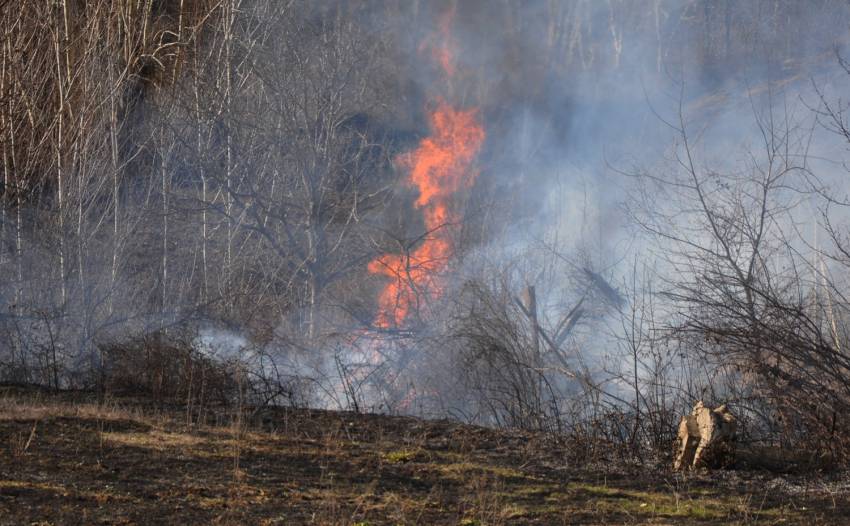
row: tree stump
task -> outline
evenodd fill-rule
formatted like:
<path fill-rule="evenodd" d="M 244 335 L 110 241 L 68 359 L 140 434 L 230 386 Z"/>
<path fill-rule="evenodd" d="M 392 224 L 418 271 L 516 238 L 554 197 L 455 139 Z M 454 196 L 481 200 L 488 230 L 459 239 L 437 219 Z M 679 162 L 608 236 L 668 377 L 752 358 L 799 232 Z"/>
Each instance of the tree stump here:
<path fill-rule="evenodd" d="M 679 427 L 677 441 L 678 445 L 674 466 L 674 470 L 683 470 L 701 467 L 714 468 L 729 466 L 734 460 L 735 446 L 736 420 L 726 406 L 722 405 L 714 409 L 706 408 L 700 400 L 695 406 L 691 414 L 682 417 Z"/>

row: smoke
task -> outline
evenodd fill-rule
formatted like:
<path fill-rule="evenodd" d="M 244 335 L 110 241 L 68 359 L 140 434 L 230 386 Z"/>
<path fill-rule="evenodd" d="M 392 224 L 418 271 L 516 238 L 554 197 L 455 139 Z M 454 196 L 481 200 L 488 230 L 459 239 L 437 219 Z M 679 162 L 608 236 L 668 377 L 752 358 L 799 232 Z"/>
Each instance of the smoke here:
<path fill-rule="evenodd" d="M 43 382 L 50 369 L 50 348 L 60 348 L 69 375 L 90 365 L 99 345 L 151 332 L 190 327 L 195 348 L 206 356 L 247 363 L 256 376 L 275 379 L 309 405 L 460 416 L 486 422 L 480 389 L 495 389 L 493 382 L 468 368 L 482 366 L 468 335 L 485 333 L 475 317 L 483 312 L 500 321 L 513 347 L 490 341 L 478 351 L 548 349 L 530 321 L 522 295 L 534 287 L 539 328 L 550 339 L 569 326 L 556 351 L 532 365 L 504 356 L 494 369 L 548 369 L 544 379 L 564 396 L 576 390 L 576 373 L 595 380 L 620 363 L 621 317 L 646 285 L 638 268 L 653 268 L 657 279 L 676 272 L 662 261 L 666 247 L 651 244 L 633 224 L 634 178 L 627 175 L 676 170 L 677 126 L 683 116 L 703 168 L 731 172 L 741 170 L 762 138 L 757 119 L 790 117 L 802 137 L 809 137 L 807 169 L 831 186 L 844 177 L 842 142 L 813 121 L 822 99 L 835 100 L 847 86 L 834 52 L 844 49 L 850 8 L 834 1 L 695 2 L 680 0 L 577 2 L 325 2 L 289 5 L 248 1 L 220 4 L 194 37 L 187 28 L 165 31 L 186 39 L 179 54 L 156 58 L 155 74 L 126 70 L 134 84 L 84 108 L 97 116 L 78 144 L 67 146 L 61 207 L 54 177 L 33 193 L 32 202 L 6 207 L 2 227 L 5 317 L 3 375 L 20 376 L 28 367 L 27 381 Z M 454 216 L 439 257 L 439 293 L 407 298 L 409 314 L 377 325 L 390 277 L 369 271 L 369 263 L 392 254 L 395 274 L 420 247 L 429 223 L 417 201 L 422 190 L 408 182 L 410 166 L 397 162 L 433 133 L 430 117 L 438 100 L 478 118 L 486 138 L 468 162 L 477 176 L 459 185 L 449 200 Z M 103 81 L 103 63 L 121 69 L 105 45 L 84 77 Z M 433 56 L 440 49 L 453 53 L 450 67 Z M 166 12 L 156 23 L 174 22 Z"/>
<path fill-rule="evenodd" d="M 775 116 L 817 137 L 818 149 L 837 141 L 816 128 L 810 109 L 819 104 L 812 82 L 822 89 L 836 80 L 835 50 L 845 44 L 846 8 L 826 2 L 803 12 L 791 4 L 703 5 L 689 2 L 573 3 L 556 8 L 536 2 L 490 10 L 470 2 L 447 7 L 434 3 L 407 19 L 389 21 L 390 31 L 412 65 L 423 63 L 414 43 L 437 31 L 441 12 L 454 8 L 453 38 L 457 45 L 457 74 L 450 95 L 465 104 L 481 108 L 488 139 L 477 161 L 482 173 L 468 196 L 462 237 L 453 267 L 456 288 L 446 294 L 459 294 L 465 284 L 488 273 L 510 275 L 506 286 L 516 295 L 527 285 L 536 286 L 541 317 L 554 324 L 591 289 L 597 302 L 595 316 L 586 317 L 568 344 L 582 356 L 570 365 L 598 372 L 622 360 L 614 349 L 622 334 L 616 323 L 621 312 L 600 298 L 602 289 L 586 282 L 588 274 L 600 278 L 608 290 L 626 294 L 626 284 L 635 281 L 636 261 L 655 269 L 660 277 L 676 271 L 656 259 L 664 247 L 648 246 L 624 208 L 632 190 L 632 179 L 623 174 L 671 169 L 673 150 L 680 139 L 675 128 L 683 123 L 695 142 L 703 169 L 739 171 L 762 138 L 758 120 Z M 411 77 L 419 93 L 432 92 L 439 83 L 429 67 L 414 67 Z M 437 368 L 447 366 L 425 350 L 422 359 Z M 463 406 L 460 398 L 447 405 Z"/>
<path fill-rule="evenodd" d="M 444 273 L 445 287 L 437 299 L 423 293 L 418 310 L 398 326 L 402 335 L 384 334 L 370 326 L 349 326 L 349 336 L 291 345 L 277 338 L 262 348 L 278 371 L 310 380 L 313 395 L 304 396 L 311 405 L 437 414 L 473 412 L 464 350 L 446 344 L 458 316 L 470 308 L 462 291 L 469 283 L 482 280 L 491 288 L 517 298 L 527 286 L 535 286 L 541 324 L 551 330 L 581 301 L 586 311 L 564 344 L 568 367 L 599 381 L 605 369 L 619 366 L 618 341 L 622 336 L 617 322 L 622 304 L 611 304 L 611 293 L 625 295 L 637 261 L 670 273 L 653 255 L 665 248 L 646 246 L 623 209 L 632 181 L 622 173 L 669 169 L 671 149 L 678 138 L 670 126 L 682 117 L 699 140 L 702 161 L 713 169 L 736 170 L 747 154 L 746 146 L 758 138 L 756 116 L 779 105 L 792 112 L 813 99 L 810 78 L 837 66 L 829 52 L 835 43 L 821 27 L 838 27 L 824 17 L 827 6 L 796 21 L 793 44 L 774 36 L 777 26 L 791 30 L 779 14 L 766 17 L 750 5 L 700 11 L 690 2 L 581 3 L 553 7 L 540 2 L 490 9 L 473 1 L 450 5 L 419 3 L 420 10 L 374 8 L 347 12 L 368 32 L 389 36 L 396 93 L 388 115 L 391 136 L 427 137 L 429 104 L 438 98 L 479 112 L 488 138 L 475 161 L 480 175 L 471 189 L 462 189 L 454 199 L 465 204 L 461 230 L 454 235 L 452 259 Z M 408 167 L 393 164 L 398 183 L 388 206 L 407 217 L 400 225 L 389 214 L 371 219 L 415 249 L 417 240 L 429 227 L 414 204 L 419 193 L 404 181 Z M 447 80 L 432 53 L 436 43 L 452 48 L 451 76 Z M 564 394 L 575 389 L 575 379 L 558 376 L 547 379 Z M 377 298 L 384 283 L 380 277 L 359 293 Z M 277 335 L 301 331 L 304 321 L 277 326 Z M 413 137 L 398 142 L 394 156 L 414 150 Z M 723 22 L 728 26 L 723 32 L 711 26 Z M 520 327 L 528 321 L 515 311 Z M 313 317 L 298 309 L 300 320 Z M 374 309 L 361 315 L 368 321 Z"/>

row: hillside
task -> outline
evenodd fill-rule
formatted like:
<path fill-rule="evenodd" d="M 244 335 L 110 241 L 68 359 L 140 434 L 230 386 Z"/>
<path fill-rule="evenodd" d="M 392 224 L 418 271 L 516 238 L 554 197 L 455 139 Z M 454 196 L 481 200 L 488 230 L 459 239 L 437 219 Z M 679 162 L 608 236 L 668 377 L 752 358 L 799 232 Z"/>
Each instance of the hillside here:
<path fill-rule="evenodd" d="M 211 414 L 206 425 L 186 425 L 186 415 L 179 407 L 157 408 L 124 399 L 100 403 L 86 396 L 62 397 L 5 392 L 0 403 L 0 524 L 336 524 L 340 525 L 433 524 L 491 525 L 513 524 L 845 524 L 850 516 L 846 485 L 835 475 L 812 484 L 806 477 L 730 471 L 712 474 L 674 475 L 662 469 L 635 466 L 616 468 L 614 462 L 579 465 L 574 445 L 559 444 L 542 435 L 492 430 L 450 422 L 336 412 L 281 409 L 256 415 L 252 422 L 238 425 Z M 605 461 L 604 448 L 595 455 Z"/>

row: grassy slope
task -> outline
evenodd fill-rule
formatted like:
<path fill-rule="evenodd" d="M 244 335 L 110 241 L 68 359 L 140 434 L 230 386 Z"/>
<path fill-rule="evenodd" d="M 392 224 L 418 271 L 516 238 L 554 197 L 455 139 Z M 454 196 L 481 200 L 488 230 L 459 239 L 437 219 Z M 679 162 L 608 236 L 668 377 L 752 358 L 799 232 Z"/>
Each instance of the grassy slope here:
<path fill-rule="evenodd" d="M 131 406 L 6 395 L 0 398 L 0 524 L 336 524 L 343 525 L 424 524 L 488 525 L 503 524 L 842 524 L 850 522 L 848 496 L 810 488 L 786 493 L 770 477 L 736 474 L 680 477 L 646 470 L 580 470 L 564 464 L 565 453 L 539 436 L 500 432 L 445 422 L 428 422 L 407 418 L 310 411 L 282 411 L 265 415 L 263 424 L 241 429 L 236 426 L 186 426 L 180 411 L 147 411 Z"/>

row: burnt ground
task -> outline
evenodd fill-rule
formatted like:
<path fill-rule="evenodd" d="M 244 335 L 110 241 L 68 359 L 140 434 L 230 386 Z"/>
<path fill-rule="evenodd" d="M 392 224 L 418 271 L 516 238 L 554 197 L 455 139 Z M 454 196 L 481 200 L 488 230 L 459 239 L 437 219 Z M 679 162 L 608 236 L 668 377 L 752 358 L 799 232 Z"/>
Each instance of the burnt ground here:
<path fill-rule="evenodd" d="M 445 421 L 424 421 L 411 418 L 302 410 L 276 410 L 250 425 L 221 424 L 187 425 L 185 411 L 141 406 L 127 401 L 102 403 L 51 397 L 0 393 L 0 525 L 145 524 L 327 524 L 352 526 L 418 524 L 475 525 L 530 524 L 850 524 L 850 491 L 846 476 L 782 476 L 753 472 L 719 472 L 680 476 L 657 468 L 579 468 L 566 460 L 570 454 L 545 437 L 526 433 L 497 431 Z"/>

